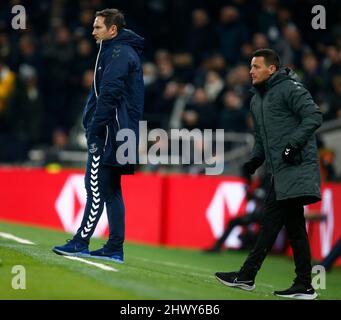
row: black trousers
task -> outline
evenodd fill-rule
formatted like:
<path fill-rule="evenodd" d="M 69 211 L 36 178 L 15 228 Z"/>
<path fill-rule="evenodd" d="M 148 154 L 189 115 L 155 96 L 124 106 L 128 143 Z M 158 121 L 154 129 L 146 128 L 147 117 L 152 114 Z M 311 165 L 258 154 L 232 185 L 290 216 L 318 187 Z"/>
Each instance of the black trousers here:
<path fill-rule="evenodd" d="M 251 277 L 255 277 L 261 266 L 267 254 L 271 249 L 282 227 L 285 226 L 292 249 L 294 257 L 296 277 L 295 281 L 307 285 L 311 285 L 311 261 L 310 248 L 305 223 L 304 208 L 299 198 L 277 201 L 273 183 L 272 183 L 269 192 L 265 201 L 265 210 L 260 232 L 255 247 L 250 253 L 241 269 Z"/>
<path fill-rule="evenodd" d="M 98 149 L 96 153 L 89 153 L 85 177 L 85 186 L 87 193 L 87 199 L 84 214 L 81 225 L 74 237 L 79 240 L 89 243 L 90 239 L 94 232 L 103 210 L 105 204 L 106 205 L 109 228 L 109 238 L 107 244 L 108 248 L 114 251 L 122 251 L 125 235 L 125 208 L 122 195 L 121 182 L 121 174 L 113 167 L 107 166 L 102 163 L 102 150 Z"/>

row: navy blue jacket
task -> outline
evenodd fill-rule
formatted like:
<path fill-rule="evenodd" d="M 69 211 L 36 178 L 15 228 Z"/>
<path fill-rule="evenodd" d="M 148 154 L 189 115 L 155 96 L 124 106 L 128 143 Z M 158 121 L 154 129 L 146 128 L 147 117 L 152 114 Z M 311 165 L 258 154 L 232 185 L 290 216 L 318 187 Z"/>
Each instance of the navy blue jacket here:
<path fill-rule="evenodd" d="M 144 39 L 132 31 L 127 29 L 122 29 L 116 37 L 110 40 L 101 41 L 99 51 L 97 56 L 94 77 L 94 83 L 89 95 L 83 114 L 83 125 L 86 131 L 86 135 L 89 146 L 91 142 L 98 142 L 98 139 L 103 142 L 103 163 L 109 165 L 120 166 L 116 158 L 116 151 L 118 147 L 118 143 L 115 138 L 118 130 L 128 128 L 134 131 L 136 136 L 136 143 L 135 147 L 137 152 L 138 148 L 139 134 L 139 122 L 142 118 L 144 103 L 144 88 L 142 68 L 140 58 L 144 45 Z"/>

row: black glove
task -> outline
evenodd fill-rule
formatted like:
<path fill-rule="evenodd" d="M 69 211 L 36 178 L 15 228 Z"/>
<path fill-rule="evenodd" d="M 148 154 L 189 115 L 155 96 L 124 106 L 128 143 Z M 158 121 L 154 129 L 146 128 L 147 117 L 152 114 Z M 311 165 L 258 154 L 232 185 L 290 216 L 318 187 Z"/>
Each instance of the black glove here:
<path fill-rule="evenodd" d="M 257 168 L 261 166 L 263 162 L 263 160 L 257 157 L 255 157 L 244 163 L 244 165 L 242 167 L 243 175 L 245 176 L 254 174 L 257 169 Z"/>
<path fill-rule="evenodd" d="M 282 153 L 282 158 L 284 162 L 293 165 L 301 164 L 302 160 L 300 149 L 295 147 L 288 143 Z"/>

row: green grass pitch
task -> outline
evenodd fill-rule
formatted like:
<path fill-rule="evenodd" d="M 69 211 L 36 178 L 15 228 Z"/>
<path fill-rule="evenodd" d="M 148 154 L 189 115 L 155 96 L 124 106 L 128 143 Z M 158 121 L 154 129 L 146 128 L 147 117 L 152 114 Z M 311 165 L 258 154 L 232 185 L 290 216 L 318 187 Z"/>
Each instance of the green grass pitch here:
<path fill-rule="evenodd" d="M 0 232 L 7 233 L 32 241 L 36 245 L 21 244 L 9 239 L 0 238 L 0 299 L 134 299 L 207 299 L 211 300 L 248 299 L 266 300 L 271 299 L 280 299 L 272 295 L 273 290 L 286 288 L 291 285 L 294 275 L 294 263 L 289 257 L 269 255 L 265 261 L 256 281 L 256 289 L 250 292 L 229 288 L 218 282 L 213 275 L 217 271 L 231 271 L 238 270 L 248 252 L 225 252 L 221 254 L 205 254 L 199 251 L 159 247 L 130 243 L 125 244 L 125 263 L 121 265 L 91 258 L 86 260 L 107 265 L 117 269 L 117 272 L 103 270 L 79 261 L 73 261 L 57 255 L 51 251 L 52 246 L 63 244 L 65 240 L 71 238 L 71 234 L 46 229 L 6 223 L 0 223 Z M 318 290 L 319 299 L 341 299 L 341 268 L 334 268 L 332 272 L 327 273 L 326 290 Z M 26 289 L 12 289 L 12 280 L 16 275 L 11 272 L 14 265 L 21 265 L 25 267 L 26 273 Z M 99 247 L 106 241 L 102 239 L 93 239 L 89 248 L 94 249 Z"/>

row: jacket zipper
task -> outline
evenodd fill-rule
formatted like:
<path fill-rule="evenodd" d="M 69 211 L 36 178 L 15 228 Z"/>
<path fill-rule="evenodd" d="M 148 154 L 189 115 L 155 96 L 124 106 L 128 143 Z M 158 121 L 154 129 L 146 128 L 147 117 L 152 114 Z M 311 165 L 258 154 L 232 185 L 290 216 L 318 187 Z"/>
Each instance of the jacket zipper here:
<path fill-rule="evenodd" d="M 93 81 L 94 88 L 96 99 L 98 98 L 98 94 L 96 84 L 96 77 L 98 62 L 102 47 L 102 39 L 100 42 L 100 45 L 96 60 L 94 74 L 94 83 Z M 108 127 L 106 124 L 106 134 L 105 143 L 103 149 L 103 151 L 105 151 L 107 143 L 108 137 Z"/>
<path fill-rule="evenodd" d="M 98 98 L 98 94 L 96 84 L 96 78 L 97 68 L 98 62 L 102 47 L 102 40 L 100 43 L 100 47 L 97 55 L 95 67 L 94 76 L 94 89 L 96 98 Z M 104 147 L 104 152 L 107 144 L 109 132 L 108 125 L 106 125 L 106 137 Z M 120 129 L 120 124 L 119 124 L 117 108 L 116 109 L 116 120 L 118 125 L 119 131 Z"/>
<path fill-rule="evenodd" d="M 100 42 L 100 46 L 97 56 L 95 65 L 94 78 L 94 89 L 96 98 L 98 98 L 98 94 L 96 86 L 96 79 L 97 67 L 100 54 L 102 46 L 102 39 Z"/>
<path fill-rule="evenodd" d="M 120 123 L 119 122 L 118 115 L 117 106 L 115 110 L 116 110 L 116 121 L 118 126 L 118 130 L 120 130 Z"/>
<path fill-rule="evenodd" d="M 108 125 L 106 125 L 106 135 L 105 142 L 104 146 L 103 151 L 105 151 L 108 139 L 109 132 Z"/>

